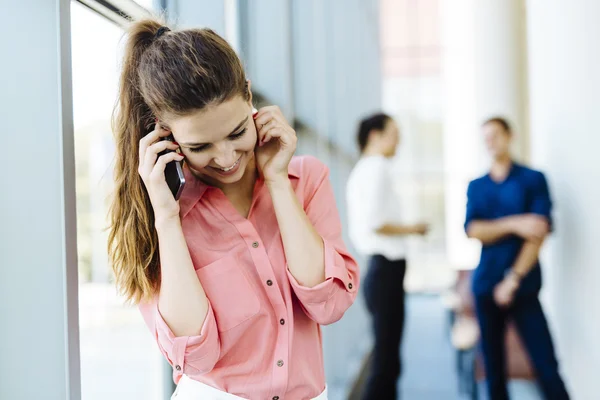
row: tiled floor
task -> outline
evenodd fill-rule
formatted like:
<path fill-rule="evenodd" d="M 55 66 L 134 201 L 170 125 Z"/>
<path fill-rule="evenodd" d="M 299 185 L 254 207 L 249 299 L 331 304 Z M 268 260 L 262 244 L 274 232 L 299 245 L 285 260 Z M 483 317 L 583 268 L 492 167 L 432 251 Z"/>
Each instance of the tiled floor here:
<path fill-rule="evenodd" d="M 407 302 L 407 315 L 402 352 L 403 375 L 399 384 L 403 399 L 412 400 L 429 400 L 452 399 L 458 398 L 458 388 L 455 370 L 454 354 L 448 338 L 447 318 L 437 296 L 417 295 L 410 295 Z"/>
<path fill-rule="evenodd" d="M 402 400 L 468 400 L 466 395 L 461 396 L 458 391 L 458 384 L 455 366 L 455 355 L 448 338 L 447 317 L 438 296 L 413 294 L 407 298 L 407 317 L 402 351 L 403 373 L 399 386 L 399 391 Z M 540 400 L 536 387 L 529 382 L 512 381 L 509 385 L 512 400 Z M 339 382 L 330 395 L 330 400 L 345 400 L 348 383 Z M 479 400 L 487 400 L 484 384 L 479 383 Z"/>
<path fill-rule="evenodd" d="M 410 295 L 407 304 L 407 318 L 403 350 L 403 374 L 400 385 L 403 400 L 461 400 L 466 397 L 459 396 L 457 380 L 455 370 L 455 356 L 447 335 L 446 315 L 437 296 L 419 295 Z M 511 398 L 518 400 L 536 400 L 540 399 L 535 386 L 529 382 L 514 381 L 509 384 Z M 480 384 L 480 400 L 486 400 L 484 384 Z"/>
<path fill-rule="evenodd" d="M 82 378 L 82 400 L 126 400 L 163 400 L 162 389 L 163 374 L 161 357 L 136 308 L 123 307 L 114 295 L 114 288 L 90 285 L 82 288 L 80 295 Z M 447 337 L 446 317 L 438 296 L 410 295 L 407 302 L 407 317 L 403 351 L 403 375 L 399 385 L 403 400 L 463 400 L 458 394 L 454 354 Z M 511 382 L 510 389 L 514 400 L 538 400 L 535 387 L 528 382 Z M 346 400 L 346 394 L 353 378 L 349 376 L 347 381 L 332 382 L 329 400 Z M 486 400 L 481 386 L 481 400 Z"/>

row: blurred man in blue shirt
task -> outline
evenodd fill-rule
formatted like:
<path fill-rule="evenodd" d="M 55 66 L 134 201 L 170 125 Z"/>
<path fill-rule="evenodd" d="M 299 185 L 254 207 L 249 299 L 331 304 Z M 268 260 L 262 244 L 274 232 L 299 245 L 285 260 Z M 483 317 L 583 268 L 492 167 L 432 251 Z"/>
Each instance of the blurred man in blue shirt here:
<path fill-rule="evenodd" d="M 473 275 L 472 285 L 481 333 L 481 342 L 490 400 L 508 400 L 506 381 L 505 335 L 507 319 L 513 320 L 530 357 L 543 393 L 546 399 L 564 400 L 569 398 L 561 376 L 546 319 L 538 298 L 541 282 L 541 272 L 538 256 L 544 240 L 552 228 L 552 205 L 547 183 L 543 174 L 514 162 L 509 151 L 512 134 L 509 124 L 503 118 L 492 118 L 485 122 L 482 127 L 487 148 L 493 160 L 490 173 L 469 183 L 465 228 L 468 236 L 482 241 L 482 249 L 480 262 Z"/>

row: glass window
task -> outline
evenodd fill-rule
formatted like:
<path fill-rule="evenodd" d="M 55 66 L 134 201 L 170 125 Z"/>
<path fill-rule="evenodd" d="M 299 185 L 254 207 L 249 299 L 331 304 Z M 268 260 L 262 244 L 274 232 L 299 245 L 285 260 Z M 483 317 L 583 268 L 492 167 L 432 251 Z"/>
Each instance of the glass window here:
<path fill-rule="evenodd" d="M 80 321 L 82 400 L 124 400 L 137 399 L 162 400 L 162 356 L 135 306 L 129 306 L 117 295 L 107 257 L 107 203 L 112 187 L 112 165 L 114 150 L 110 121 L 118 86 L 118 69 L 121 41 L 123 33 L 122 29 L 108 20 L 76 2 L 72 2 L 72 53 L 75 138 L 79 273 L 80 279 Z"/>

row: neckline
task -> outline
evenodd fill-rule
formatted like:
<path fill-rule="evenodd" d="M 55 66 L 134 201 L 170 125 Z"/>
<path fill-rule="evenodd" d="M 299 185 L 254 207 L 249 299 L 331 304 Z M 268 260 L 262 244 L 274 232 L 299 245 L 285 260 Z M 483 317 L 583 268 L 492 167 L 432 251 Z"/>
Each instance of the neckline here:
<path fill-rule="evenodd" d="M 492 177 L 491 172 L 491 168 L 487 175 L 488 179 L 493 183 L 497 185 L 501 185 L 508 181 L 509 179 L 512 175 L 516 167 L 516 163 L 515 162 L 511 160 L 511 163 L 508 172 L 505 177 L 501 180 L 497 180 Z"/>
<path fill-rule="evenodd" d="M 257 200 L 264 186 L 264 181 L 258 177 L 257 178 L 253 188 L 251 204 L 250 205 L 247 216 L 242 215 L 236 208 L 231 201 L 220 188 L 215 187 L 211 187 L 216 196 L 213 200 L 214 204 L 225 217 L 232 220 L 239 219 L 246 221 L 250 221 L 256 206 Z"/>

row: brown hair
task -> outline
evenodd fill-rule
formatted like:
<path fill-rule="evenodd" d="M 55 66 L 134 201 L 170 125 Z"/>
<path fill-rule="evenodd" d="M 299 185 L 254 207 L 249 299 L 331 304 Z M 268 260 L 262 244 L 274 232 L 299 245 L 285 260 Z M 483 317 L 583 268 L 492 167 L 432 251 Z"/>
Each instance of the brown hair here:
<path fill-rule="evenodd" d="M 152 130 L 155 118 L 162 120 L 172 117 L 185 115 L 202 109 L 209 105 L 216 105 L 240 95 L 249 100 L 250 96 L 243 67 L 238 57 L 226 41 L 210 29 L 193 29 L 178 31 L 171 31 L 158 21 L 149 19 L 132 23 L 128 32 L 123 61 L 118 98 L 113 117 L 113 129 L 116 142 L 115 191 L 110 210 L 110 229 L 108 241 L 108 250 L 118 289 L 129 300 L 137 303 L 156 294 L 160 286 L 160 272 L 157 236 L 154 225 L 154 213 L 145 187 L 138 173 L 139 156 L 138 151 L 140 139 Z"/>
<path fill-rule="evenodd" d="M 506 132 L 506 133 L 511 134 L 512 132 L 511 127 L 507 119 L 503 117 L 495 116 L 497 117 L 492 117 L 486 120 L 482 125 L 483 126 L 491 123 L 495 123 L 501 126 Z"/>

